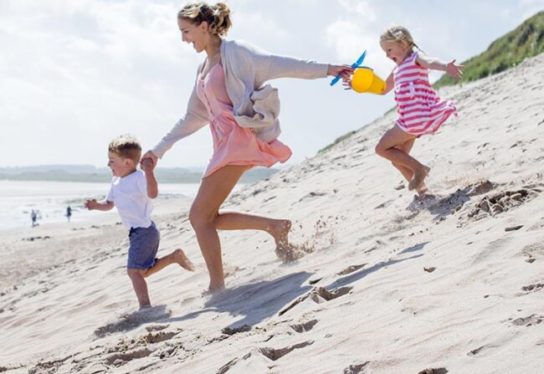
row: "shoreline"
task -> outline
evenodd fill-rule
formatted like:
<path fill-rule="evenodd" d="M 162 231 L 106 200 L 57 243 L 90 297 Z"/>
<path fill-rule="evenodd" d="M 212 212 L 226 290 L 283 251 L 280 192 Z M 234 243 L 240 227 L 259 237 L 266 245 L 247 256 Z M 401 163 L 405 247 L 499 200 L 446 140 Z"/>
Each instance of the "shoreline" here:
<path fill-rule="evenodd" d="M 110 246 L 112 241 L 118 241 L 122 243 L 128 235 L 128 230 L 123 226 L 117 213 L 114 208 L 111 212 L 98 212 L 84 222 L 59 222 L 43 224 L 33 227 L 6 228 L 0 231 L 2 238 L 0 245 L 0 252 L 5 259 L 3 265 L 0 269 L 0 289 L 9 288 L 42 271 L 59 266 L 65 263 L 87 255 L 86 250 L 91 247 L 97 249 Z M 154 210 L 152 216 L 159 226 L 167 223 L 163 223 L 175 216 L 180 216 L 187 213 L 193 198 L 183 196 L 161 197 L 154 202 Z M 22 262 L 26 264 L 22 269 L 18 264 Z M 85 243 L 78 246 L 78 242 Z"/>

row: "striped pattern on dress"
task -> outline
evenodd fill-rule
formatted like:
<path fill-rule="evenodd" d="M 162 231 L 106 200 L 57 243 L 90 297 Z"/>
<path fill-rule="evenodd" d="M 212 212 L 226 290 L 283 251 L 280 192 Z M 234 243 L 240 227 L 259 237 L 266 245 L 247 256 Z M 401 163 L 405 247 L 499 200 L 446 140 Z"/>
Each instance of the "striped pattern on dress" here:
<path fill-rule="evenodd" d="M 410 56 L 405 59 L 401 64 L 397 66 L 393 72 L 395 87 L 395 99 L 397 103 L 397 108 L 398 118 L 396 122 L 397 126 L 406 133 L 417 136 L 436 132 L 440 127 L 456 110 L 454 103 L 448 100 L 441 100 L 434 90 L 429 82 L 428 74 L 428 70 L 416 63 L 417 56 L 417 52 L 413 52 Z"/>

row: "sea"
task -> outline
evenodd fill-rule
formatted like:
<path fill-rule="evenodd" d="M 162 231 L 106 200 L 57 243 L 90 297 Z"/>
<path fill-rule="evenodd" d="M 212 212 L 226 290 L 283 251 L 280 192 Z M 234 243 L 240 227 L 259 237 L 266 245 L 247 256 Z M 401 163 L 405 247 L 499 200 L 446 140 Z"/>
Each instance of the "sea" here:
<path fill-rule="evenodd" d="M 85 199 L 94 198 L 98 200 L 104 199 L 110 187 L 110 183 L 59 182 L 47 181 L 18 181 L 0 180 L 0 230 L 27 227 L 32 226 L 31 214 L 32 210 L 37 211 L 37 225 L 52 223 L 67 222 L 66 210 L 69 205 L 72 209 L 72 215 L 70 219 L 72 222 L 83 223 L 90 221 L 98 212 L 88 210 L 83 206 Z M 163 184 L 159 186 L 161 196 L 178 196 L 195 197 L 199 184 Z"/>

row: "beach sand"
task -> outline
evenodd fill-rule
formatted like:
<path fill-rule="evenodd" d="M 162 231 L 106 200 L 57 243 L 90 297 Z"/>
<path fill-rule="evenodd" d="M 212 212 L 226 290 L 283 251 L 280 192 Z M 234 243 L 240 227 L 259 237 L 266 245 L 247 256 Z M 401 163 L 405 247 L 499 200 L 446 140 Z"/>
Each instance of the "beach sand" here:
<path fill-rule="evenodd" d="M 114 221 L 79 227 L 68 224 L 11 231 L 1 237 L 2 267 L 0 274 L 0 370 L 9 373 L 378 373 L 544 373 L 544 176 L 544 54 L 526 61 L 510 71 L 472 83 L 442 90 L 439 94 L 457 101 L 459 117 L 450 121 L 435 135 L 418 139 L 412 153 L 432 168 L 427 184 L 435 196 L 417 200 L 397 171 L 373 151 L 378 139 L 396 118 L 393 111 L 307 161 L 245 188 L 230 197 L 224 209 L 293 219 L 292 240 L 302 256 L 296 261 L 285 265 L 275 257 L 272 238 L 257 231 L 221 232 L 228 290 L 214 297 L 202 293 L 208 286 L 208 276 L 187 217 L 190 200 L 159 202 L 154 216 L 162 235 L 160 255 L 182 246 L 197 268 L 193 274 L 173 265 L 148 279 L 153 309 L 137 313 L 137 302 L 124 268 L 127 250 L 126 230 Z"/>

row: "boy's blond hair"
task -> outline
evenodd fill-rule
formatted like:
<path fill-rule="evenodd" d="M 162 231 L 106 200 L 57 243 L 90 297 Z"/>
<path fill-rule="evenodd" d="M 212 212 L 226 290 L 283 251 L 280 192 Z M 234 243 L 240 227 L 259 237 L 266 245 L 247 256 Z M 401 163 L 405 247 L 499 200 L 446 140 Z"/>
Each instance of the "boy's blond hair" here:
<path fill-rule="evenodd" d="M 108 147 L 108 151 L 116 154 L 122 158 L 127 159 L 131 159 L 135 165 L 140 161 L 141 153 L 142 149 L 137 139 L 133 136 L 129 134 L 125 134 L 116 138 L 111 141 Z"/>

